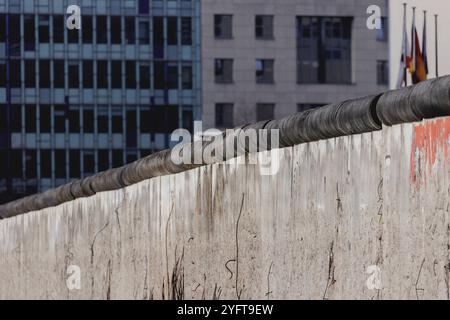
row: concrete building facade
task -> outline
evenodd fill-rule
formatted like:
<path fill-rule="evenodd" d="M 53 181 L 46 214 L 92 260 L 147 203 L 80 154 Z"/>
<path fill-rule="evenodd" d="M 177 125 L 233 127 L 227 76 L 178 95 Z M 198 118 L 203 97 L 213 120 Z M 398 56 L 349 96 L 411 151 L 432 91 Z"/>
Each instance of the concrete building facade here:
<path fill-rule="evenodd" d="M 194 119 L 201 119 L 200 44 L 200 0 L 61 0 L 57 1 L 39 0 L 0 0 L 0 193 L 5 201 L 12 197 L 43 191 L 75 179 L 118 166 L 170 146 L 170 133 L 179 127 L 190 128 Z M 71 5 L 79 5 L 81 9 L 81 30 L 66 29 L 67 8 Z"/>
<path fill-rule="evenodd" d="M 206 127 L 230 127 L 274 117 L 279 118 L 300 110 L 354 97 L 377 93 L 388 89 L 389 75 L 388 28 L 388 4 L 386 0 L 237 0 L 233 1 L 203 0 L 202 5 L 202 70 L 203 120 Z M 367 8 L 371 5 L 379 5 L 382 17 L 382 30 L 371 30 L 367 28 L 368 13 Z"/>

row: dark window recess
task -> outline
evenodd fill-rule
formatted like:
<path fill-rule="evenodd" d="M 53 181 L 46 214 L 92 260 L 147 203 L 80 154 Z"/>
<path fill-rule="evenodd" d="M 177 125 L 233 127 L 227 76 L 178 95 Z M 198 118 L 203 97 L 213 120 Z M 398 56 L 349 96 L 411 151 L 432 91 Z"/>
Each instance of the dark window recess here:
<path fill-rule="evenodd" d="M 149 156 L 154 153 L 154 150 L 150 149 L 141 149 L 140 151 L 141 155 L 141 159 L 142 158 Z"/>
<path fill-rule="evenodd" d="M 40 172 L 41 178 L 51 178 L 52 176 L 52 154 L 50 150 L 41 150 L 40 153 Z"/>
<path fill-rule="evenodd" d="M 129 164 L 135 162 L 137 159 L 137 154 L 133 153 L 129 154 L 127 154 L 126 157 L 126 163 Z"/>
<path fill-rule="evenodd" d="M 178 66 L 176 65 L 171 65 L 169 64 L 167 68 L 167 74 L 168 88 L 171 89 L 178 89 Z"/>
<path fill-rule="evenodd" d="M 57 88 L 64 88 L 65 86 L 65 75 L 64 64 L 64 60 L 54 60 L 53 64 L 54 78 L 54 87 Z"/>
<path fill-rule="evenodd" d="M 153 17 L 153 35 L 154 57 L 156 58 L 164 58 L 164 21 L 162 17 Z"/>
<path fill-rule="evenodd" d="M 38 29 L 39 37 L 39 42 L 42 43 L 48 43 L 50 38 L 49 33 L 50 28 L 49 27 L 49 16 L 47 15 L 39 15 L 38 19 L 39 23 L 39 31 Z"/>
<path fill-rule="evenodd" d="M 83 87 L 86 88 L 93 88 L 93 61 L 91 60 L 84 60 L 83 63 Z"/>
<path fill-rule="evenodd" d="M 112 114 L 111 124 L 112 126 L 112 133 L 123 133 L 123 125 L 122 112 L 120 108 L 117 108 L 116 111 L 113 107 Z"/>
<path fill-rule="evenodd" d="M 69 82 L 69 88 L 79 88 L 80 81 L 79 76 L 79 66 L 78 62 L 69 62 L 68 70 Z"/>
<path fill-rule="evenodd" d="M 0 134 L 1 134 L 7 133 L 7 127 L 9 122 L 7 118 L 7 114 L 6 105 L 2 104 L 0 104 Z M 0 151 L 1 149 L 5 143 L 2 139 L 1 135 L 0 136 Z M 1 169 L 1 164 L 0 166 L 0 171 Z"/>
<path fill-rule="evenodd" d="M 119 16 L 112 16 L 110 19 L 110 33 L 111 43 L 114 44 L 119 44 L 122 42 L 121 31 L 122 30 L 121 25 L 121 17 Z"/>
<path fill-rule="evenodd" d="M 265 15 L 259 15 L 255 17 L 255 35 L 257 39 L 273 39 L 274 36 L 273 31 L 273 16 Z"/>
<path fill-rule="evenodd" d="M 388 18 L 386 17 L 381 17 L 381 29 L 377 29 L 376 32 L 376 37 L 377 41 L 387 42 L 389 33 L 388 24 Z"/>
<path fill-rule="evenodd" d="M 86 133 L 93 133 L 94 131 L 94 111 L 90 109 L 84 109 L 83 112 L 83 132 Z"/>
<path fill-rule="evenodd" d="M 215 79 L 216 83 L 232 83 L 233 81 L 233 60 L 231 59 L 216 59 L 215 62 Z"/>
<path fill-rule="evenodd" d="M 194 123 L 193 116 L 193 111 L 191 110 L 183 110 L 182 115 L 182 128 L 183 128 L 191 132 L 193 132 L 193 121 Z"/>
<path fill-rule="evenodd" d="M 99 172 L 108 170 L 110 166 L 109 165 L 109 151 L 107 150 L 98 150 L 98 170 Z"/>
<path fill-rule="evenodd" d="M 15 165 L 11 166 L 12 173 L 12 177 L 15 178 L 22 178 L 23 176 L 23 155 L 22 150 L 12 150 L 11 153 L 11 163 Z"/>
<path fill-rule="evenodd" d="M 232 15 L 215 15 L 214 18 L 214 33 L 216 38 L 225 39 L 231 39 L 232 37 Z"/>
<path fill-rule="evenodd" d="M 256 60 L 256 82 L 260 84 L 270 84 L 274 82 L 274 60 L 263 60 L 260 59 Z"/>
<path fill-rule="evenodd" d="M 145 110 L 141 109 L 140 116 L 140 127 L 141 133 L 153 133 L 152 129 L 153 123 L 156 120 L 151 118 L 151 114 L 150 110 Z"/>
<path fill-rule="evenodd" d="M 36 65 L 35 60 L 25 60 L 25 87 L 30 88 L 34 88 L 36 85 Z"/>
<path fill-rule="evenodd" d="M 131 89 L 136 88 L 136 62 L 134 61 L 126 61 L 126 71 L 125 69 L 126 77 L 126 88 Z"/>
<path fill-rule="evenodd" d="M 389 66 L 388 61 L 384 60 L 378 60 L 377 63 L 377 84 L 380 85 L 388 85 L 389 83 Z"/>
<path fill-rule="evenodd" d="M 25 166 L 26 176 L 27 179 L 33 179 L 37 178 L 37 154 L 36 150 L 26 150 Z"/>
<path fill-rule="evenodd" d="M 55 150 L 55 177 L 61 179 L 65 179 L 66 177 L 66 151 L 64 150 Z"/>
<path fill-rule="evenodd" d="M 79 178 L 80 176 L 81 171 L 80 160 L 80 150 L 70 150 L 69 153 L 69 174 L 70 178 Z"/>
<path fill-rule="evenodd" d="M 6 15 L 4 14 L 0 14 L 0 43 L 2 43 L 6 42 Z"/>
<path fill-rule="evenodd" d="M 11 14 L 10 16 L 9 14 L 9 47 L 10 55 L 13 56 L 20 56 L 21 54 L 21 48 L 20 44 L 21 40 L 21 28 L 20 15 L 15 14 Z"/>
<path fill-rule="evenodd" d="M 178 28 L 177 17 L 168 17 L 167 20 L 167 44 L 170 45 L 177 45 L 178 43 Z"/>
<path fill-rule="evenodd" d="M 42 88 L 50 88 L 50 61 L 48 60 L 40 60 L 39 65 L 39 87 Z"/>
<path fill-rule="evenodd" d="M 64 43 L 64 39 L 65 21 L 64 16 L 60 15 L 56 15 L 54 16 L 53 17 L 53 42 L 56 43 Z M 84 24 L 82 27 L 84 28 Z"/>
<path fill-rule="evenodd" d="M 65 133 L 66 131 L 66 107 L 63 105 L 59 105 L 54 107 L 54 132 L 57 133 Z"/>
<path fill-rule="evenodd" d="M 349 17 L 297 17 L 297 73 L 298 83 L 340 84 L 351 84 L 351 32 L 353 19 Z"/>
<path fill-rule="evenodd" d="M 36 119 L 37 117 L 36 106 L 34 105 L 25 105 L 25 132 L 28 133 L 36 133 L 37 131 Z"/>
<path fill-rule="evenodd" d="M 69 120 L 69 132 L 72 133 L 80 133 L 80 114 L 79 110 L 69 110 L 69 116 L 68 114 Z"/>
<path fill-rule="evenodd" d="M 21 132 L 22 130 L 22 106 L 20 105 L 12 105 L 11 108 L 11 128 L 12 132 Z"/>
<path fill-rule="evenodd" d="M 0 61 L 0 87 L 6 87 L 6 62 L 1 60 Z"/>
<path fill-rule="evenodd" d="M 98 60 L 100 61 L 97 61 L 97 88 L 108 88 L 108 74 L 107 61 L 102 60 Z"/>
<path fill-rule="evenodd" d="M 142 65 L 141 63 L 140 68 L 140 88 L 143 89 L 150 89 L 151 86 L 150 81 L 150 66 L 148 65 Z"/>
<path fill-rule="evenodd" d="M 149 0 L 139 0 L 139 14 L 149 14 Z"/>
<path fill-rule="evenodd" d="M 85 176 L 95 173 L 95 154 L 94 156 L 93 152 L 89 152 L 85 151 L 83 158 L 83 160 L 84 172 Z"/>
<path fill-rule="evenodd" d="M 112 164 L 113 168 L 117 168 L 123 166 L 124 162 L 123 161 L 123 151 L 121 150 L 113 150 L 112 153 Z"/>
<path fill-rule="evenodd" d="M 141 112 L 141 125 L 145 125 L 146 132 L 155 133 L 171 133 L 179 127 L 179 119 L 178 106 L 174 105 L 169 105 L 167 106 L 157 106 L 150 108 L 150 112 L 144 111 L 143 115 Z"/>
<path fill-rule="evenodd" d="M 81 30 L 82 34 L 82 42 L 85 43 L 92 43 L 93 41 L 93 17 L 91 16 L 83 15 L 82 18 L 82 26 Z"/>
<path fill-rule="evenodd" d="M 234 107 L 233 104 L 229 103 L 220 103 L 215 105 L 215 117 L 216 127 L 223 128 L 232 128 L 234 125 L 234 115 L 233 111 Z"/>
<path fill-rule="evenodd" d="M 166 66 L 164 62 L 155 62 L 154 65 L 154 88 L 157 89 L 162 89 L 166 88 L 166 70 L 165 72 Z"/>
<path fill-rule="evenodd" d="M 96 31 L 97 43 L 99 44 L 103 44 L 107 43 L 107 17 L 105 16 L 97 16 L 96 19 Z"/>
<path fill-rule="evenodd" d="M 182 17 L 181 20 L 181 44 L 184 45 L 192 45 L 192 19 L 189 17 Z"/>
<path fill-rule="evenodd" d="M 108 133 L 109 131 L 109 122 L 108 111 L 107 107 L 100 107 L 98 108 L 97 121 L 97 127 L 98 133 Z"/>
<path fill-rule="evenodd" d="M 68 43 L 72 43 L 75 44 L 79 43 L 80 31 L 77 29 L 71 29 L 73 30 L 67 29 L 68 37 Z"/>
<path fill-rule="evenodd" d="M 150 40 L 150 35 L 149 22 L 147 21 L 142 21 L 140 22 L 139 23 L 139 43 L 142 44 L 149 44 Z"/>
<path fill-rule="evenodd" d="M 111 64 L 111 84 L 112 88 L 119 89 L 117 88 L 122 88 L 122 61 L 112 61 Z"/>
<path fill-rule="evenodd" d="M 33 15 L 25 15 L 24 18 L 24 50 L 27 51 L 34 51 L 35 49 L 35 40 L 36 42 L 35 33 L 35 16 Z"/>
<path fill-rule="evenodd" d="M 21 87 L 21 61 L 19 60 L 11 60 L 10 65 L 10 86 L 14 88 L 17 88 Z"/>
<path fill-rule="evenodd" d="M 183 66 L 182 69 L 182 89 L 189 90 L 193 88 L 193 78 L 192 67 L 190 66 Z"/>
<path fill-rule="evenodd" d="M 135 44 L 136 34 L 135 22 L 135 18 L 133 17 L 126 17 L 125 20 L 125 30 L 126 44 Z"/>
<path fill-rule="evenodd" d="M 40 132 L 43 133 L 50 133 L 51 131 L 51 107 L 48 105 L 40 105 L 39 108 L 39 114 Z"/>
<path fill-rule="evenodd" d="M 126 143 L 127 147 L 131 148 L 135 148 L 137 145 L 137 114 L 135 110 L 127 110 L 126 113 Z"/>
<path fill-rule="evenodd" d="M 166 118 L 165 120 L 167 128 L 165 133 L 170 133 L 179 128 L 179 114 L 178 110 L 179 110 L 178 106 L 172 105 L 170 105 L 166 107 L 165 114 Z"/>
<path fill-rule="evenodd" d="M 260 103 L 262 104 L 257 104 L 256 113 L 257 122 L 258 121 L 274 120 L 274 110 L 275 106 L 274 104 Z"/>

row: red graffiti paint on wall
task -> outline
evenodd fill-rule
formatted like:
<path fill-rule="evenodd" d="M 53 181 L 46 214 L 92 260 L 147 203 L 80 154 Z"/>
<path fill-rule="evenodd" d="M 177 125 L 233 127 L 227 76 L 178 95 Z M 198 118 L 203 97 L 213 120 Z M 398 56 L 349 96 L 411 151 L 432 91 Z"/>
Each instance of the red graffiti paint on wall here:
<path fill-rule="evenodd" d="M 442 152 L 445 164 L 449 162 L 450 140 L 450 117 L 446 117 L 414 125 L 414 129 L 411 153 L 410 170 L 410 175 L 412 182 L 416 183 L 418 178 L 423 174 L 426 169 L 429 172 L 436 162 L 438 154 Z"/>

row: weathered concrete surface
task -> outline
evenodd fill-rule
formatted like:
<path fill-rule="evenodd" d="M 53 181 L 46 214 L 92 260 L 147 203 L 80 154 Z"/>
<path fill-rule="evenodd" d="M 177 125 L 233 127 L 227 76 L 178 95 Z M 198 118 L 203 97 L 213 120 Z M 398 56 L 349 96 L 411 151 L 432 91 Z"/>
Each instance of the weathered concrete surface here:
<path fill-rule="evenodd" d="M 205 167 L 175 175 L 151 179 L 119 191 L 107 192 L 52 208 L 0 221 L 0 298 L 135 299 L 157 299 L 183 296 L 188 299 L 236 298 L 249 299 L 340 299 L 344 298 L 369 299 L 449 299 L 450 273 L 450 154 L 450 117 L 420 123 L 397 126 L 377 132 L 328 140 L 283 149 L 279 173 L 273 176 L 261 176 L 259 165 L 238 165 L 237 160 Z M 67 269 L 71 265 L 79 265 L 81 272 L 81 289 L 71 291 L 66 287 Z M 368 290 L 366 269 L 376 264 L 381 272 L 382 290 Z"/>

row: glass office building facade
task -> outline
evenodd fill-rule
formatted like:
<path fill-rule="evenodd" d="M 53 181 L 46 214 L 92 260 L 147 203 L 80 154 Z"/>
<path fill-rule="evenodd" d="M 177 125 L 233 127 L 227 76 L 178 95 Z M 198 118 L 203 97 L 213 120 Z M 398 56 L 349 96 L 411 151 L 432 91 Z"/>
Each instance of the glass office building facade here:
<path fill-rule="evenodd" d="M 139 158 L 170 146 L 170 133 L 177 128 L 191 129 L 193 121 L 201 118 L 200 35 L 200 0 L 57 0 L 0 0 L 0 195 L 0 202 L 46 190 L 72 180 L 131 162 Z M 67 7 L 74 4 L 81 6 L 81 30 L 70 30 L 66 27 Z"/>

